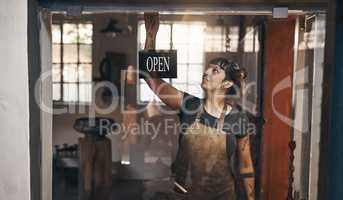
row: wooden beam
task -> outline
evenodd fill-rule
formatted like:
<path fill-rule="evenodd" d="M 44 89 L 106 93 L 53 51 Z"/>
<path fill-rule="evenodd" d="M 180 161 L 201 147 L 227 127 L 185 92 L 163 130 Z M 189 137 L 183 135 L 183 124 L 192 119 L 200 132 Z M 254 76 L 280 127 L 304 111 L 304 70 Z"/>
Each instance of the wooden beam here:
<path fill-rule="evenodd" d="M 288 190 L 289 178 L 289 172 L 290 156 L 289 143 L 291 139 L 291 128 L 279 114 L 286 118 L 290 119 L 292 111 L 292 90 L 293 66 L 294 55 L 293 51 L 295 27 L 295 19 L 289 19 L 277 20 L 269 19 L 267 24 L 266 57 L 266 64 L 265 68 L 266 72 L 265 89 L 264 99 L 265 99 L 264 113 L 266 122 L 264 127 L 262 160 L 261 191 L 262 199 L 267 200 L 286 199 Z M 277 88 L 281 86 L 288 86 L 277 92 Z"/>

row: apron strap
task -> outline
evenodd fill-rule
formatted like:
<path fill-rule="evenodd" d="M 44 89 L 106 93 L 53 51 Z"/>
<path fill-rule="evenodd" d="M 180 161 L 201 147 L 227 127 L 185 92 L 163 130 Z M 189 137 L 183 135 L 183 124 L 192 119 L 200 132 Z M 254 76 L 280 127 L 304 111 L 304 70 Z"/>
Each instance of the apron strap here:
<path fill-rule="evenodd" d="M 221 132 L 223 130 L 225 118 L 227 109 L 227 105 L 225 104 L 219 119 L 217 126 L 218 131 Z"/>
<path fill-rule="evenodd" d="M 201 102 L 199 106 L 199 111 L 197 113 L 196 117 L 196 121 L 199 122 L 201 116 L 204 111 L 203 104 L 203 102 Z"/>

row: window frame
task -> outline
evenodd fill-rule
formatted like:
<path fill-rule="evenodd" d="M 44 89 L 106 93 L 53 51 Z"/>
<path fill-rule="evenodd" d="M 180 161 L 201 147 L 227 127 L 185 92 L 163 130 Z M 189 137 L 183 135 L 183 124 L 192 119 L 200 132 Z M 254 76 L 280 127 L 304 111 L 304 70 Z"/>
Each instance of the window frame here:
<path fill-rule="evenodd" d="M 176 51 L 175 45 L 173 42 L 173 26 L 176 24 L 201 24 L 205 25 L 205 29 L 207 25 L 205 21 L 196 20 L 194 21 L 180 21 L 164 20 L 160 22 L 160 26 L 166 24 L 170 26 L 170 35 L 169 50 L 175 49 Z M 138 20 L 137 27 L 137 67 L 139 64 L 139 54 L 138 54 L 140 50 L 144 50 L 143 46 L 144 46 L 145 42 L 141 43 L 141 30 L 140 25 L 144 24 L 144 20 Z M 139 105 L 145 105 L 149 103 L 151 101 L 143 100 L 142 101 L 141 94 L 141 85 L 144 80 L 139 79 L 137 83 L 137 100 Z M 202 72 L 205 68 L 204 61 L 205 63 L 205 56 L 204 56 L 203 55 L 202 61 L 197 63 L 186 61 L 188 62 L 178 63 L 179 66 L 181 64 L 186 66 L 187 72 L 191 65 L 202 65 L 201 71 L 202 69 Z M 193 85 L 189 82 L 188 77 L 188 71 L 187 73 L 187 77 L 185 81 L 186 82 L 173 82 L 176 80 L 169 78 L 167 79 L 170 84 L 174 87 L 179 84 L 180 85 L 188 85 L 186 86 Z M 155 95 L 153 96 L 156 98 L 151 99 L 155 103 L 159 105 L 166 105 Z M 203 48 L 203 54 L 205 55 L 205 46 Z M 143 84 L 147 85 L 146 83 Z"/>
<path fill-rule="evenodd" d="M 80 84 L 90 84 L 92 90 L 94 82 L 93 77 L 94 61 L 93 57 L 94 43 L 94 22 L 90 20 L 70 20 L 60 19 L 58 20 L 52 20 L 51 27 L 58 24 L 60 31 L 60 42 L 56 43 L 52 41 L 52 47 L 56 44 L 60 46 L 59 53 L 59 63 L 51 61 L 53 67 L 55 64 L 59 65 L 60 71 L 60 81 L 54 82 L 52 78 L 52 87 L 55 83 L 60 85 L 60 100 L 53 100 L 53 106 L 76 105 L 88 105 L 92 104 L 93 99 L 91 93 L 91 99 L 88 101 L 80 101 Z M 92 32 L 91 43 L 86 43 L 78 41 L 71 43 L 63 43 L 63 24 L 72 24 L 76 25 L 77 29 L 77 36 L 79 36 L 79 29 L 78 24 L 92 24 Z M 73 45 L 77 45 L 77 62 L 63 62 L 63 58 L 64 54 L 63 46 L 64 44 Z M 64 65 L 71 64 L 77 65 L 76 66 L 77 81 L 73 82 L 64 81 L 63 76 Z M 63 96 L 64 92 L 63 85 L 65 84 L 75 84 L 77 88 L 77 97 L 75 101 L 69 101 L 63 100 Z M 91 81 L 79 81 L 79 70 L 81 64 L 90 65 L 91 67 Z M 87 45 L 91 46 L 91 50 L 92 54 L 91 58 L 91 62 L 80 62 L 80 46 Z M 52 34 L 52 27 L 51 32 Z"/>

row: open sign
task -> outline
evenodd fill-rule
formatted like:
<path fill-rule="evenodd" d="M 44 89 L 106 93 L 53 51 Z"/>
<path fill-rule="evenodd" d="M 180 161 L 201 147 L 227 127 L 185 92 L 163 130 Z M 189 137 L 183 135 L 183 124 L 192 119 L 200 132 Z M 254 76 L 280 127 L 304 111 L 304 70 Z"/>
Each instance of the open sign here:
<path fill-rule="evenodd" d="M 139 52 L 139 62 L 140 78 L 144 77 L 144 74 L 153 72 L 158 74 L 160 78 L 177 78 L 177 51 L 175 50 L 147 50 L 149 51 L 144 50 Z"/>

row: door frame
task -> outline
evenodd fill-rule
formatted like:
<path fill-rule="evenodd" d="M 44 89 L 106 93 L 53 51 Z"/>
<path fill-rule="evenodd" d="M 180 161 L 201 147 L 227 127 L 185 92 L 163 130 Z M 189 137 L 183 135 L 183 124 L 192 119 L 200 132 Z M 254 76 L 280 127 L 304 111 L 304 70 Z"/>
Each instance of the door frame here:
<path fill-rule="evenodd" d="M 195 4 L 188 6 L 177 4 L 164 5 L 156 3 L 152 3 L 148 5 L 143 5 L 135 4 L 131 5 L 127 4 L 117 4 L 113 3 L 107 4 L 65 3 L 43 3 L 32 7 L 34 15 L 30 23 L 37 24 L 28 32 L 38 32 L 38 41 L 37 35 L 29 34 L 29 40 L 33 39 L 33 43 L 41 50 L 48 40 L 42 38 L 41 28 L 42 24 L 39 16 L 43 16 L 48 14 L 63 12 L 77 12 L 78 8 L 85 12 L 123 12 L 124 9 L 130 12 L 157 11 L 164 13 L 168 13 L 175 12 L 184 13 L 190 9 L 194 9 L 199 14 L 203 14 L 204 12 L 227 13 L 234 15 L 272 15 L 271 11 L 273 7 L 280 5 L 276 3 L 259 3 L 256 7 L 256 4 L 238 3 L 232 4 L 222 0 L 220 4 L 208 5 L 202 5 L 194 6 Z M 40 200 L 42 199 L 47 200 L 52 200 L 52 170 L 44 170 L 44 166 L 48 166 L 52 157 L 52 150 L 51 146 L 52 130 L 43 126 L 42 112 L 36 112 L 40 105 L 32 105 L 30 108 L 30 123 L 30 147 L 31 157 L 30 161 L 31 171 L 31 199 Z M 330 14 L 327 21 L 329 22 L 331 14 L 335 7 L 327 3 L 320 3 L 303 3 L 288 5 L 283 3 L 283 6 L 288 6 L 290 10 L 294 10 L 293 14 L 300 14 L 299 10 L 303 10 L 302 14 L 317 11 L 323 11 Z M 326 80 L 325 88 L 330 88 L 332 84 L 333 60 L 330 60 L 334 52 L 334 40 L 328 36 L 326 37 L 325 58 L 325 63 L 329 66 L 324 73 L 324 80 Z M 327 159 L 327 150 L 328 140 L 321 140 L 320 183 L 328 182 L 326 174 L 326 164 L 322 163 Z M 50 70 L 52 66 L 43 66 L 42 59 L 52 59 L 50 58 L 43 58 L 40 50 L 38 54 L 34 53 L 30 53 L 29 58 L 39 57 L 42 61 L 35 61 L 29 62 L 29 67 L 34 68 L 39 67 L 41 75 L 44 68 L 48 67 Z M 322 110 L 330 110 L 331 94 L 331 89 L 324 90 L 324 102 L 322 106 Z M 329 111 L 322 114 L 322 134 L 329 132 Z M 42 97 L 38 103 L 47 102 L 52 102 L 52 97 L 47 96 L 43 93 L 39 93 Z M 334 29 L 334 23 L 327 23 L 327 30 L 326 34 L 331 36 Z M 30 79 L 31 83 L 38 81 L 39 76 L 30 73 Z M 34 99 L 34 86 L 30 83 L 30 100 Z M 319 194 L 326 196 L 326 188 L 320 188 Z M 37 47 L 29 47 L 29 50 L 37 50 Z M 322 185 L 328 185 L 323 183 Z"/>

